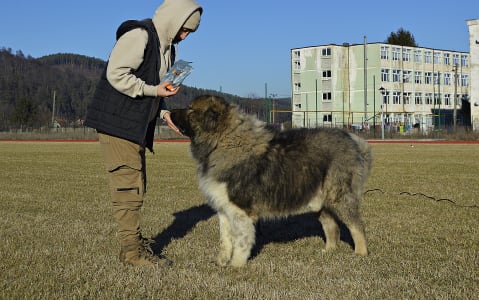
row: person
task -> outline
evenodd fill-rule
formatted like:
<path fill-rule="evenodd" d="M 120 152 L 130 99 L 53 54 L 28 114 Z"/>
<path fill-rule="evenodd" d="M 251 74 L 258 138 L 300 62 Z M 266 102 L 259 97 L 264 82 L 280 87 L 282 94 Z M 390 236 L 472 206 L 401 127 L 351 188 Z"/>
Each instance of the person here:
<path fill-rule="evenodd" d="M 128 265 L 139 266 L 157 266 L 171 263 L 165 258 L 154 255 L 141 233 L 140 227 L 141 211 L 146 187 L 145 148 L 153 153 L 153 141 L 156 122 L 158 116 L 166 121 L 167 125 L 179 134 L 181 134 L 172 121 L 164 100 L 167 97 L 177 94 L 178 88 L 171 91 L 166 88 L 171 82 L 161 82 L 162 78 L 175 61 L 175 46 L 198 28 L 203 8 L 194 0 L 165 0 L 157 9 L 152 18 L 143 20 L 131 20 L 123 22 L 118 28 L 116 34 L 116 42 L 111 52 L 105 69 L 99 81 L 92 99 L 87 108 L 85 125 L 97 130 L 108 178 L 114 218 L 118 226 L 117 236 L 120 244 L 120 261 Z"/>

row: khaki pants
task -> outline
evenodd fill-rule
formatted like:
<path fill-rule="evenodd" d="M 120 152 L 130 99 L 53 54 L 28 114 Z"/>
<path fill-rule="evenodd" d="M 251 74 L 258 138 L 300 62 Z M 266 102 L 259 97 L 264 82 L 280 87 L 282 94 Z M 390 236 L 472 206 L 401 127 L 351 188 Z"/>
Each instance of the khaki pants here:
<path fill-rule="evenodd" d="M 143 197 L 146 190 L 145 148 L 129 141 L 104 134 L 98 134 L 104 159 L 105 167 L 108 175 L 110 191 L 113 209 L 113 215 L 115 220 L 118 225 L 118 237 L 120 244 L 123 248 L 137 245 L 139 242 L 140 230 L 141 210 L 143 203 Z"/>

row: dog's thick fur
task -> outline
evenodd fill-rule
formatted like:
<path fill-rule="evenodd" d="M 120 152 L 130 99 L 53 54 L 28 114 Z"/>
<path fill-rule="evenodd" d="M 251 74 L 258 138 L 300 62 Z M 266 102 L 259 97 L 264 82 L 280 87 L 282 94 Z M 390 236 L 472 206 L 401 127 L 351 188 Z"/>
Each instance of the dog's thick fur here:
<path fill-rule="evenodd" d="M 355 252 L 360 255 L 368 255 L 364 226 L 360 217 L 359 208 L 364 186 L 370 171 L 372 160 L 371 152 L 368 143 L 356 136 L 339 129 L 296 129 L 280 132 L 273 130 L 254 117 L 241 112 L 237 106 L 228 103 L 219 97 L 205 95 L 192 100 L 188 109 L 176 110 L 172 111 L 172 120 L 191 141 L 191 153 L 198 165 L 199 186 L 206 196 L 208 202 L 218 213 L 220 229 L 220 250 L 216 261 L 220 265 L 243 266 L 249 257 L 255 241 L 255 222 L 258 218 L 280 216 L 309 212 L 317 212 L 326 236 L 326 250 L 331 250 L 337 247 L 340 232 L 338 220 L 342 221 L 349 229 L 355 245 Z"/>

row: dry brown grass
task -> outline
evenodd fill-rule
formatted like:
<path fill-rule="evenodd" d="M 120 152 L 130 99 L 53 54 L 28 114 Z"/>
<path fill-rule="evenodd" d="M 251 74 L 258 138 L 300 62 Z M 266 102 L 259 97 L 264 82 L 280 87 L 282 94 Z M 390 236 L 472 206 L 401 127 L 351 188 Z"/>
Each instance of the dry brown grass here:
<path fill-rule="evenodd" d="M 0 179 L 2 183 L 0 221 L 0 257 L 1 299 L 33 298 L 40 299 L 73 299 L 77 298 L 124 299 L 477 299 L 479 295 L 479 212 L 477 196 L 479 192 L 479 145 L 445 145 L 373 144 L 375 162 L 362 207 L 371 253 L 367 258 L 354 256 L 347 233 L 337 252 L 324 254 L 320 250 L 324 245 L 323 232 L 313 216 L 305 215 L 277 221 L 262 222 L 254 256 L 243 269 L 219 268 L 212 263 L 218 248 L 217 220 L 198 191 L 194 166 L 188 155 L 188 143 L 160 143 L 155 145 L 157 154 L 148 156 L 149 190 L 145 201 L 143 231 L 157 240 L 156 250 L 161 251 L 174 261 L 174 266 L 166 269 L 136 269 L 120 265 L 117 259 L 118 250 L 106 186 L 97 143 L 60 143 L 0 142 Z M 420 193 L 433 197 L 402 195 L 401 192 Z M 444 198 L 454 201 L 434 201 Z"/>

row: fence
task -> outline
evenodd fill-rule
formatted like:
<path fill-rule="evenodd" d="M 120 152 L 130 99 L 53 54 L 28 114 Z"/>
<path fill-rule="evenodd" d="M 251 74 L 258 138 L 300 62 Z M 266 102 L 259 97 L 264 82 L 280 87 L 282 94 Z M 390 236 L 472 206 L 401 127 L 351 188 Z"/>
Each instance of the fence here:
<path fill-rule="evenodd" d="M 16 129 L 12 129 L 8 131 L 0 132 L 0 140 L 97 140 L 97 133 L 95 129 L 83 126 L 76 127 L 70 127 L 50 128 L 46 127 L 37 129 L 29 128 L 22 130 Z M 155 135 L 155 139 L 173 139 L 184 138 L 175 133 L 167 126 L 160 125 L 156 127 Z"/>

